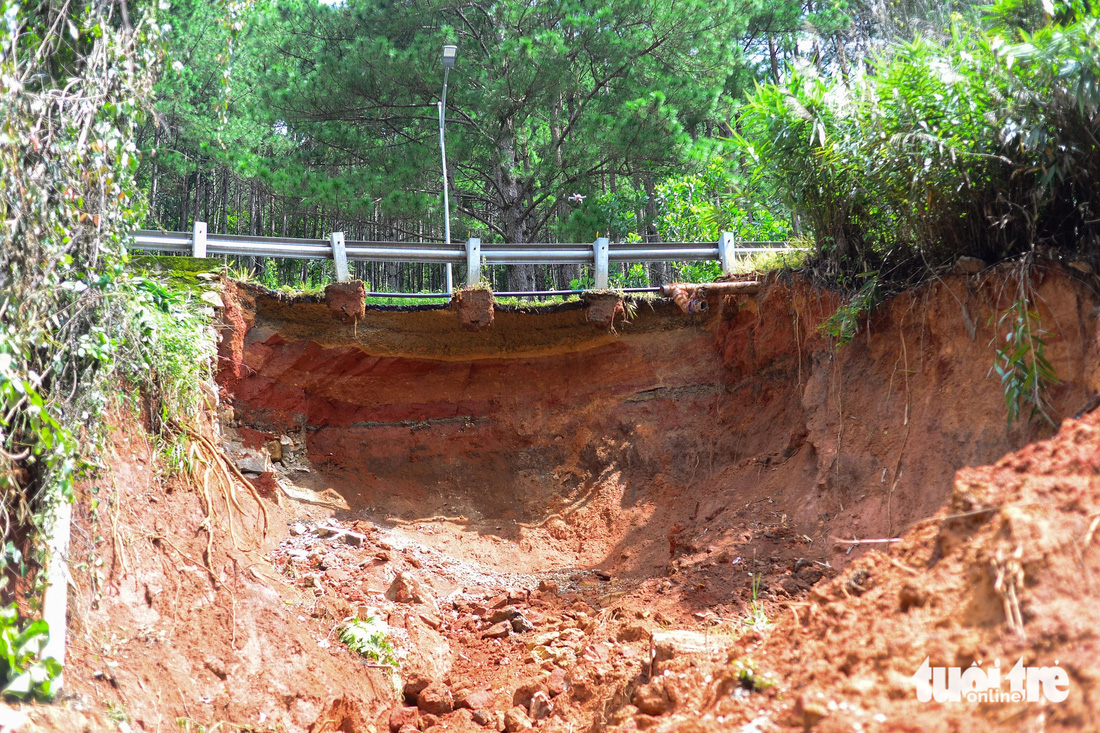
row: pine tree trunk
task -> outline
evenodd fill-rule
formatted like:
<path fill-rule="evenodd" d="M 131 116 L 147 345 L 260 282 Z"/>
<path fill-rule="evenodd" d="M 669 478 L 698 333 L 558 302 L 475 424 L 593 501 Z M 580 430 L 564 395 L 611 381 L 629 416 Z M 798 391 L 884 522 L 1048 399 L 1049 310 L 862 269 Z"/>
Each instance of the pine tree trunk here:
<path fill-rule="evenodd" d="M 224 169 L 221 181 L 221 186 L 220 197 L 221 201 L 220 206 L 221 211 L 219 216 L 220 224 L 220 231 L 228 235 L 228 197 L 229 179 L 230 175 L 228 169 Z"/>
<path fill-rule="evenodd" d="M 644 180 L 644 186 L 646 194 L 644 239 L 648 243 L 660 242 L 660 238 L 657 226 L 657 205 L 655 189 L 655 185 L 651 176 L 645 175 Z M 650 281 L 652 285 L 665 284 L 671 282 L 671 264 L 667 262 L 655 262 L 650 264 Z"/>
<path fill-rule="evenodd" d="M 183 182 L 180 200 L 178 231 L 186 231 L 188 228 L 188 221 L 189 191 L 190 179 L 188 175 L 184 173 L 183 178 Z"/>
<path fill-rule="evenodd" d="M 514 127 L 513 122 L 509 121 L 502 126 L 495 165 L 495 175 L 498 189 L 502 198 L 501 205 L 502 221 L 506 242 L 518 244 L 527 243 L 526 218 L 523 214 L 525 198 L 523 187 L 515 174 L 516 165 Z M 508 291 L 529 291 L 534 289 L 534 266 L 529 264 L 521 264 L 508 267 Z"/>

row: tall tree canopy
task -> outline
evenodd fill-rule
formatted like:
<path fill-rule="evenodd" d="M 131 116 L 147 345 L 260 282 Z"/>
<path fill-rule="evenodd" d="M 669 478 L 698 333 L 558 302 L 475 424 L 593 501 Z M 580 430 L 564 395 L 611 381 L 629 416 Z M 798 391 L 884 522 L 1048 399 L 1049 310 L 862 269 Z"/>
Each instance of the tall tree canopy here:
<path fill-rule="evenodd" d="M 594 180 L 607 176 L 662 175 L 681 163 L 693 139 L 711 132 L 718 98 L 733 68 L 734 40 L 744 29 L 744 9 L 729 1 L 612 0 L 598 5 L 574 0 L 531 3 L 352 0 L 346 6 L 328 7 L 304 0 L 279 6 L 276 39 L 263 86 L 270 110 L 300 144 L 297 155 L 285 160 L 281 172 L 308 188 L 311 178 L 339 179 L 346 184 L 352 206 L 370 212 L 377 202 L 396 213 L 408 208 L 436 212 L 440 181 L 436 103 L 442 87 L 441 47 L 450 42 L 460 47 L 448 98 L 448 147 L 460 221 L 456 235 L 473 226 L 507 242 L 529 242 L 545 235 L 548 223 L 573 192 L 590 193 Z M 532 268 L 515 268 L 512 288 L 531 288 Z"/>

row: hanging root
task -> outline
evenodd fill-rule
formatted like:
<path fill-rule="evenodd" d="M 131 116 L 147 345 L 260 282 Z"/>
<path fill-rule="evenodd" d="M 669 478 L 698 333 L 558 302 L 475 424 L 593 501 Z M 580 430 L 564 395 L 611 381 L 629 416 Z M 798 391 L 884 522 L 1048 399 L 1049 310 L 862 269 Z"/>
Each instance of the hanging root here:
<path fill-rule="evenodd" d="M 207 532 L 207 541 L 203 556 L 205 568 L 216 586 L 221 585 L 213 566 L 214 528 L 218 520 L 218 512 L 212 491 L 212 482 L 220 492 L 225 506 L 225 518 L 232 543 L 238 551 L 245 552 L 250 549 L 243 546 L 236 532 L 233 509 L 243 517 L 245 511 L 238 498 L 234 478 L 245 486 L 258 506 L 263 520 L 263 536 L 269 531 L 269 519 L 266 506 L 253 485 L 221 451 L 207 438 L 191 428 L 174 422 L 170 427 L 188 438 L 188 458 L 189 472 L 193 481 L 199 490 L 199 499 L 206 517 L 201 526 Z"/>
<path fill-rule="evenodd" d="M 269 519 L 265 504 L 253 485 L 240 471 L 237 466 L 227 459 L 221 451 L 217 449 L 209 439 L 191 431 L 189 434 L 205 445 L 223 471 L 227 469 L 248 489 L 250 494 L 260 508 L 263 519 L 263 534 L 267 534 L 269 527 Z M 233 496 L 233 502 L 243 514 L 243 509 L 237 500 L 235 495 L 232 491 L 232 482 L 227 472 L 226 481 Z"/>
<path fill-rule="evenodd" d="M 1020 605 L 1020 589 L 1024 587 L 1024 576 L 1022 562 L 1023 547 L 1018 546 L 1012 554 L 1006 557 L 1002 550 L 998 550 L 995 557 L 991 563 L 991 569 L 994 576 L 994 591 L 1002 597 L 1006 622 L 1021 640 L 1026 638 Z"/>
<path fill-rule="evenodd" d="M 269 529 L 269 519 L 266 507 L 262 499 L 253 485 L 227 457 L 207 438 L 189 427 L 181 426 L 175 426 L 191 440 L 193 445 L 201 446 L 205 453 L 203 457 L 209 466 L 216 466 L 219 470 L 219 479 L 225 482 L 223 491 L 227 498 L 227 506 L 231 502 L 242 515 L 245 511 L 237 499 L 233 481 L 233 476 L 245 486 L 259 507 L 263 518 L 263 532 L 265 536 Z"/>

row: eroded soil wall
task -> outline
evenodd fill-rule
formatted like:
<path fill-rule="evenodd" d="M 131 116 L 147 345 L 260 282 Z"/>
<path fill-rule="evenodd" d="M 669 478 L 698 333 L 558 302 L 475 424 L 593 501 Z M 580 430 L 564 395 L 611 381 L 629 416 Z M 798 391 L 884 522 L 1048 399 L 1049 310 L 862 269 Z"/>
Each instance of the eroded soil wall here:
<path fill-rule="evenodd" d="M 360 320 L 338 319 L 320 298 L 290 299 L 241 285 L 227 307 L 219 379 L 241 433 L 256 445 L 285 436 L 304 447 L 315 488 L 336 487 L 354 513 L 371 508 L 408 519 L 437 516 L 505 520 L 529 527 L 563 519 L 579 540 L 587 540 L 591 562 L 621 572 L 651 573 L 683 549 L 697 550 L 735 525 L 720 518 L 753 515 L 812 545 L 798 550 L 840 566 L 851 556 L 836 538 L 892 536 L 935 511 L 950 497 L 952 473 L 962 466 L 985 464 L 1052 429 L 1038 422 L 1006 429 L 1003 391 L 992 367 L 995 317 L 1019 297 L 1020 284 L 1006 271 L 986 277 L 952 277 L 882 304 L 849 345 L 835 346 L 818 328 L 836 309 L 837 299 L 798 280 L 771 280 L 759 295 L 715 301 L 704 316 L 686 316 L 668 301 L 640 302 L 633 319 L 611 329 L 591 323 L 582 302 L 528 311 L 498 307 L 492 327 L 471 333 L 448 308 L 368 309 Z M 1087 284 L 1055 271 L 1034 273 L 1034 304 L 1048 333 L 1046 351 L 1062 382 L 1051 395 L 1057 416 L 1071 416 L 1099 388 L 1095 294 Z"/>

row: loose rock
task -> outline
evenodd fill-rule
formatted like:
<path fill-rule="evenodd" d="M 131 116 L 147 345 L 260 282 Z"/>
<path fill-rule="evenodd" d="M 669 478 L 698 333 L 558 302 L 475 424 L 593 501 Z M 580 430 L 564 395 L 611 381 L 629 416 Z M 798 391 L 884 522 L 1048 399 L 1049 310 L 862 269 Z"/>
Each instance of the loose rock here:
<path fill-rule="evenodd" d="M 421 712 L 436 715 L 446 715 L 453 711 L 454 707 L 452 692 L 443 684 L 438 682 L 434 682 L 420 692 L 417 698 L 417 706 Z"/>
<path fill-rule="evenodd" d="M 511 619 L 511 628 L 516 633 L 526 633 L 534 630 L 534 626 L 521 612 Z"/>
<path fill-rule="evenodd" d="M 553 710 L 553 705 L 548 694 L 542 691 L 538 691 L 532 697 L 529 706 L 529 714 L 532 719 L 537 721 L 549 717 Z"/>
<path fill-rule="evenodd" d="M 502 622 L 492 625 L 482 634 L 483 638 L 504 638 L 510 635 L 512 631 L 512 627 L 510 623 L 506 621 L 502 621 Z"/>
<path fill-rule="evenodd" d="M 389 722 L 389 728 L 392 733 L 397 733 L 404 727 L 410 725 L 417 730 L 419 719 L 419 712 L 417 708 L 413 707 L 398 707 L 391 711 Z"/>
<path fill-rule="evenodd" d="M 403 572 L 398 574 L 385 593 L 387 599 L 398 603 L 421 604 L 429 608 L 432 614 L 439 617 L 440 611 L 433 596 L 426 586 L 409 573 Z"/>
<path fill-rule="evenodd" d="M 528 730 L 532 727 L 532 722 L 525 710 L 518 706 L 512 708 L 505 713 L 504 718 L 504 728 L 507 733 L 515 733 Z"/>
<path fill-rule="evenodd" d="M 494 697 L 492 693 L 488 691 L 468 691 L 455 696 L 455 707 L 477 710 L 489 709 L 493 707 Z"/>
<path fill-rule="evenodd" d="M 403 692 L 407 700 L 411 702 L 415 701 L 421 692 L 432 684 L 432 680 L 424 674 L 415 671 L 408 674 L 407 678 L 404 685 Z"/>

